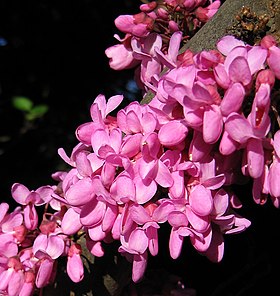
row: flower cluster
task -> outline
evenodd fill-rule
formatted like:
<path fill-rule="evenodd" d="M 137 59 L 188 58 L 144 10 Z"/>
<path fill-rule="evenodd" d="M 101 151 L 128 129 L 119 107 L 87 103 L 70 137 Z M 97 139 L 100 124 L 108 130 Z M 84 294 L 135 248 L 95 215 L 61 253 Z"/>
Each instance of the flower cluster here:
<path fill-rule="evenodd" d="M 146 82 L 150 82 L 153 76 L 161 71 L 163 64 L 158 59 L 159 55 L 168 54 L 171 63 L 174 63 L 178 49 L 172 48 L 168 50 L 169 43 L 174 32 L 181 32 L 182 36 L 182 44 L 188 40 L 216 13 L 222 3 L 218 0 L 166 0 L 164 1 L 154 1 L 140 5 L 140 13 L 133 15 L 121 15 L 115 19 L 115 24 L 119 31 L 125 34 L 124 38 L 120 38 L 116 33 L 114 36 L 120 43 L 106 49 L 105 53 L 109 60 L 110 67 L 115 70 L 119 70 L 135 68 L 135 79 L 138 83 L 140 87 L 144 88 Z"/>
<path fill-rule="evenodd" d="M 63 214 L 66 210 L 55 201 L 52 196 L 54 189 L 50 186 L 43 186 L 32 192 L 22 184 L 17 183 L 12 186 L 12 196 L 21 205 L 8 214 L 9 205 L 5 203 L 0 203 L 0 289 L 1 295 L 32 295 L 35 291 L 49 284 L 54 280 L 56 273 L 57 259 L 61 256 L 68 256 L 67 267 L 68 273 L 71 279 L 75 282 L 80 281 L 83 277 L 83 264 L 80 256 L 81 252 L 81 247 L 69 239 L 71 238 L 63 232 L 61 222 Z M 47 212 L 42 219 L 38 219 L 38 214 L 35 206 L 47 206 L 48 204 L 52 205 L 56 210 L 58 205 L 61 210 L 51 215 L 51 219 L 47 219 Z"/>
<path fill-rule="evenodd" d="M 31 295 L 35 289 L 51 284 L 55 276 L 57 258 L 67 256 L 67 273 L 75 283 L 83 279 L 82 249 L 78 241 L 78 236 L 85 236 L 87 249 L 96 257 L 104 256 L 104 245 L 114 241 L 119 241 L 118 251 L 132 263 L 132 278 L 134 282 L 140 281 L 144 275 L 149 256 L 156 256 L 159 250 L 158 233 L 163 224 L 168 224 L 170 229 L 169 242 L 170 256 L 174 259 L 179 258 L 184 240 L 188 239 L 197 251 L 214 262 L 222 261 L 224 251 L 224 235 L 240 233 L 250 226 L 250 221 L 237 212 L 242 206 L 242 197 L 236 195 L 231 185 L 252 182 L 252 195 L 256 204 L 264 204 L 269 198 L 275 207 L 280 207 L 280 188 L 277 180 L 280 173 L 280 134 L 277 107 L 279 96 L 274 87 L 280 81 L 280 49 L 272 36 L 265 36 L 258 45 L 250 46 L 232 36 L 225 36 L 218 41 L 216 50 L 194 53 L 188 50 L 180 54 L 184 33 L 168 17 L 170 8 L 175 13 L 194 13 L 200 21 L 205 20 L 205 14 L 209 17 L 219 1 L 211 2 L 207 7 L 200 8 L 208 1 L 178 1 L 172 0 L 159 5 L 153 2 L 141 6 L 141 13 L 137 17 L 121 16 L 116 23 L 128 34 L 129 43 L 124 42 L 117 48 L 107 49 L 107 53 L 118 65 L 110 63 L 113 68 L 125 68 L 137 61 L 144 93 L 152 92 L 154 97 L 147 105 L 136 101 L 119 110 L 123 95 L 115 95 L 107 100 L 103 94 L 97 96 L 90 108 L 91 120 L 79 126 L 76 131 L 77 143 L 69 157 L 62 147 L 57 152 L 69 166 L 69 171 L 60 171 L 53 174 L 56 185 L 47 185 L 31 191 L 23 185 L 17 183 L 12 186 L 12 196 L 21 206 L 8 213 L 9 206 L 3 202 L 0 206 L 0 293 L 7 295 Z M 159 34 L 150 30 L 160 23 L 168 24 L 171 36 L 166 50 L 161 50 L 165 39 Z M 38 206 L 43 206 L 43 219 L 38 216 Z"/>

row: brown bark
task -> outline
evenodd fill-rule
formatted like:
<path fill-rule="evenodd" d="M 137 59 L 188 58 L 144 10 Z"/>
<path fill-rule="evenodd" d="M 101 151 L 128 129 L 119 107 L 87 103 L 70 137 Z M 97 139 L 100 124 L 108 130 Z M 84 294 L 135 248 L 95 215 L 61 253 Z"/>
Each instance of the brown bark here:
<path fill-rule="evenodd" d="M 200 50 L 214 49 L 217 41 L 223 36 L 227 34 L 229 29 L 234 25 L 237 21 L 235 17 L 239 14 L 243 6 L 248 7 L 257 15 L 267 15 L 269 18 L 268 29 L 266 34 L 273 34 L 279 40 L 280 24 L 280 0 L 273 1 L 269 0 L 226 0 L 222 5 L 218 11 L 211 20 L 204 25 L 192 38 L 186 45 L 184 48 L 185 51 L 188 48 L 195 52 L 202 51 Z"/>

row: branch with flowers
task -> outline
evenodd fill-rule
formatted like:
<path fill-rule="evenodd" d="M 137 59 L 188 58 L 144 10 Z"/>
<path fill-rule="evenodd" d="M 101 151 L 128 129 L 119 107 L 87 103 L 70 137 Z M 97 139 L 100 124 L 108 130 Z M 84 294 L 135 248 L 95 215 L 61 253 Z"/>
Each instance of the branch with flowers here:
<path fill-rule="evenodd" d="M 273 35 L 264 34 L 257 44 L 250 44 L 232 35 L 225 35 L 216 43 L 216 49 L 194 52 L 188 49 L 184 51 L 180 50 L 214 15 L 220 7 L 220 1 L 192 1 L 166 0 L 148 2 L 140 5 L 140 12 L 135 15 L 121 15 L 115 21 L 116 28 L 124 34 L 123 38 L 115 35 L 119 43 L 105 50 L 111 68 L 118 70 L 135 68 L 135 79 L 144 96 L 150 93 L 150 101 L 144 104 L 135 101 L 120 109 L 124 95 L 116 95 L 106 99 L 103 93 L 97 96 L 90 108 L 91 120 L 79 126 L 76 131 L 77 143 L 69 157 L 63 148 L 58 149 L 58 154 L 69 166 L 69 171 L 57 171 L 52 175 L 55 185 L 42 186 L 35 190 L 28 189 L 25 185 L 17 183 L 12 186 L 11 195 L 19 205 L 10 212 L 8 203 L 0 203 L 0 295 L 31 295 L 43 293 L 43 288 L 54 283 L 59 259 L 66 258 L 65 270 L 74 284 L 84 279 L 85 257 L 103 257 L 107 245 L 118 242 L 118 253 L 131 263 L 133 283 L 141 282 L 145 274 L 149 257 L 159 255 L 159 229 L 165 224 L 169 225 L 169 250 L 171 258 L 176 259 L 180 256 L 184 241 L 188 239 L 196 251 L 214 262 L 220 262 L 224 254 L 224 236 L 243 232 L 251 225 L 250 221 L 239 213 L 243 197 L 234 193 L 233 186 L 252 183 L 252 196 L 255 203 L 261 205 L 268 202 L 276 208 L 280 208 L 280 188 L 278 182 L 280 171 L 279 87 L 280 71 L 280 49 Z M 177 295 L 187 295 L 183 286 L 176 290 Z"/>

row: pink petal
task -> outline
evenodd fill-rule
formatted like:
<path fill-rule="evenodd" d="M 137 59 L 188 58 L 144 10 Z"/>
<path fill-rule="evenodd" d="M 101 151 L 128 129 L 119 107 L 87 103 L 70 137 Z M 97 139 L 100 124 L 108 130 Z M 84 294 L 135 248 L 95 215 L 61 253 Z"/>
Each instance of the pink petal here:
<path fill-rule="evenodd" d="M 24 223 L 27 229 L 30 230 L 34 230 L 37 228 L 38 224 L 38 215 L 36 211 L 35 206 L 32 204 L 28 204 L 24 209 Z"/>
<path fill-rule="evenodd" d="M 12 276 L 14 271 L 12 269 L 8 269 L 3 271 L 1 269 L 0 280 L 0 292 L 1 290 L 3 291 L 7 289 L 9 282 Z"/>
<path fill-rule="evenodd" d="M 71 257 L 68 256 L 67 264 L 66 267 L 67 273 L 72 281 L 76 283 L 80 282 L 83 279 L 84 275 L 84 270 L 83 263 L 79 254 L 75 254 Z"/>
<path fill-rule="evenodd" d="M 225 182 L 225 175 L 223 174 L 222 174 L 209 178 L 202 183 L 204 187 L 211 190 L 215 190 L 220 188 Z"/>
<path fill-rule="evenodd" d="M 133 258 L 132 277 L 133 282 L 137 283 L 138 282 L 143 278 L 147 265 L 147 252 L 143 253 L 145 254 L 134 255 Z"/>
<path fill-rule="evenodd" d="M 88 154 L 89 153 L 83 152 L 81 152 L 77 154 L 76 159 L 76 167 L 79 173 L 82 177 L 86 177 L 91 176 L 92 172 L 93 173 L 90 163 L 89 159 L 87 158 Z"/>
<path fill-rule="evenodd" d="M 203 138 L 206 143 L 211 144 L 217 142 L 222 132 L 223 126 L 223 121 L 222 116 L 220 112 L 220 108 L 215 105 L 213 105 L 208 108 L 205 108 L 204 116 L 203 121 Z"/>
<path fill-rule="evenodd" d="M 115 180 L 115 181 L 112 185 L 110 191 L 113 197 L 116 201 L 119 201 L 126 202 L 130 200 L 134 201 L 135 199 L 135 193 L 136 195 L 135 186 L 133 181 L 129 176 L 123 175 L 119 175 Z"/>
<path fill-rule="evenodd" d="M 170 235 L 169 243 L 169 247 L 170 253 L 171 258 L 176 259 L 178 258 L 180 254 L 182 249 L 183 241 L 184 237 L 180 236 L 177 231 L 172 228 Z"/>
<path fill-rule="evenodd" d="M 65 244 L 62 238 L 58 236 L 54 235 L 48 238 L 48 241 L 46 251 L 49 256 L 53 259 L 57 259 L 63 252 L 65 247 Z"/>
<path fill-rule="evenodd" d="M 91 226 L 93 226 L 101 222 L 104 216 L 106 208 L 106 204 L 103 202 L 96 199 L 93 200 L 87 204 L 85 204 L 82 208 L 80 215 L 80 221 L 82 225 L 90 227 Z"/>
<path fill-rule="evenodd" d="M 171 172 L 169 170 L 161 161 L 158 161 L 158 171 L 155 180 L 159 185 L 165 188 L 171 187 L 173 184 L 174 183 Z"/>
<path fill-rule="evenodd" d="M 143 206 L 135 204 L 137 205 L 131 205 L 130 211 L 131 219 L 135 221 L 138 225 L 142 225 L 149 221 L 151 221 L 151 218 L 147 211 L 145 210 Z"/>
<path fill-rule="evenodd" d="M 212 146 L 211 144 L 205 142 L 203 138 L 203 134 L 201 132 L 194 130 L 192 141 L 191 141 L 189 149 L 189 154 L 190 160 L 194 161 L 195 162 L 200 161 L 210 153 Z"/>
<path fill-rule="evenodd" d="M 245 91 L 243 86 L 239 83 L 233 83 L 227 90 L 222 100 L 220 108 L 221 108 L 221 111 L 224 116 L 228 116 L 230 113 L 239 111 L 242 105 L 245 94 Z"/>
<path fill-rule="evenodd" d="M 254 74 L 258 71 L 264 68 L 264 64 L 266 60 L 267 56 L 267 49 L 265 49 L 260 46 L 252 46 L 252 47 L 248 52 L 248 58 L 247 58 L 251 74 L 253 75 Z"/>
<path fill-rule="evenodd" d="M 106 116 L 111 112 L 117 108 L 121 103 L 122 102 L 124 97 L 122 96 L 124 95 L 115 95 L 111 97 L 110 97 L 107 103 L 105 116 Z"/>
<path fill-rule="evenodd" d="M 105 233 L 102 229 L 102 223 L 96 225 L 95 226 L 88 229 L 88 233 L 91 240 L 92 239 L 94 241 L 102 241 L 106 236 L 106 231 Z"/>
<path fill-rule="evenodd" d="M 148 227 L 146 231 L 147 235 L 149 239 L 149 243 L 148 247 L 150 252 L 152 256 L 156 256 L 158 253 L 158 232 L 156 228 L 152 227 Z"/>
<path fill-rule="evenodd" d="M 280 165 L 279 161 L 274 161 L 270 167 L 269 172 L 269 188 L 270 194 L 274 197 L 279 198 L 280 196 L 280 181 L 279 183 L 280 177 Z"/>
<path fill-rule="evenodd" d="M 87 248 L 94 256 L 101 257 L 104 255 L 104 250 L 100 241 L 94 242 L 96 241 L 88 240 L 87 239 L 86 244 Z"/>
<path fill-rule="evenodd" d="M 146 203 L 147 202 L 152 199 L 155 194 L 157 190 L 157 185 L 155 181 L 151 181 L 150 184 L 146 185 L 143 183 L 142 179 L 137 177 L 133 179 L 136 189 L 136 199 L 137 203 L 142 204 Z"/>
<path fill-rule="evenodd" d="M 218 64 L 214 69 L 214 75 L 216 82 L 217 80 L 218 85 L 220 85 L 223 89 L 227 89 L 229 86 L 231 81 L 230 80 L 228 76 L 228 73 L 226 72 L 224 64 Z"/>
<path fill-rule="evenodd" d="M 252 74 L 251 74 L 249 66 L 247 60 L 243 57 L 236 57 L 231 63 L 229 66 L 229 70 L 228 71 L 230 79 L 234 82 L 239 82 L 246 86 L 247 85 L 251 82 L 252 78 Z"/>
<path fill-rule="evenodd" d="M 158 136 L 159 140 L 163 146 L 174 146 L 178 144 L 183 141 L 186 137 L 188 132 L 188 128 L 182 123 L 180 121 L 174 120 L 173 120 L 162 126 L 159 131 Z M 175 134 L 174 130 L 175 131 L 177 132 Z"/>
<path fill-rule="evenodd" d="M 197 215 L 189 206 L 187 207 L 186 208 L 186 214 L 190 224 L 191 224 L 192 228 L 193 229 L 201 233 L 206 231 L 209 227 L 209 225 L 210 225 L 208 216 L 203 216 Z"/>
<path fill-rule="evenodd" d="M 214 215 L 223 215 L 226 211 L 228 207 L 229 203 L 229 197 L 227 193 L 224 189 L 219 189 L 221 190 L 217 191 L 214 197 L 213 202 L 213 209 L 211 214 Z"/>
<path fill-rule="evenodd" d="M 157 121 L 154 115 L 148 112 L 146 113 L 144 113 L 141 121 L 142 127 L 145 134 L 149 133 L 154 132 L 155 129 L 157 124 Z"/>
<path fill-rule="evenodd" d="M 138 162 L 139 166 L 139 174 L 146 185 L 147 184 L 148 184 L 156 178 L 158 171 L 158 162 L 160 161 L 154 160 L 147 162 L 145 162 L 144 159 L 140 159 Z"/>
<path fill-rule="evenodd" d="M 13 274 L 9 282 L 8 287 L 8 295 L 11 296 L 18 296 L 24 282 L 24 275 L 22 271 L 20 270 L 18 271 L 13 273 Z"/>
<path fill-rule="evenodd" d="M 76 135 L 78 140 L 86 145 L 90 145 L 91 143 L 91 137 L 96 127 L 96 124 L 92 122 L 88 122 L 90 123 L 85 123 L 79 126 L 76 130 Z M 62 155 L 61 151 L 59 151 L 59 155 L 61 155 L 62 159 L 66 160 L 65 159 L 64 152 Z M 100 128 L 102 127 L 101 125 Z"/>
<path fill-rule="evenodd" d="M 144 161 L 148 161 L 147 162 L 151 161 L 151 157 L 152 159 L 156 159 L 159 157 L 157 157 L 161 147 L 158 137 L 158 134 L 154 132 L 153 132 L 143 136 L 142 141 L 142 153 Z"/>
<path fill-rule="evenodd" d="M 79 206 L 83 205 L 87 203 L 93 198 L 94 194 L 94 189 L 92 180 L 89 178 L 83 178 L 69 188 L 69 190 L 65 192 L 65 197 L 68 203 L 73 206 Z"/>
<path fill-rule="evenodd" d="M 244 46 L 244 42 L 238 39 L 231 35 L 229 35 L 222 37 L 217 43 L 217 47 L 220 52 L 224 55 L 227 56 L 235 47 L 240 46 Z"/>
<path fill-rule="evenodd" d="M 49 202 L 52 200 L 52 194 L 54 190 L 53 189 L 51 186 L 41 186 L 35 191 L 39 194 L 40 200 L 37 200 L 35 204 L 37 206 L 39 206 Z"/>
<path fill-rule="evenodd" d="M 114 69 L 115 70 L 120 70 L 132 68 L 136 66 L 139 62 L 133 57 L 133 53 L 130 47 L 129 49 L 125 44 L 118 44 L 107 48 L 105 51 L 106 56 L 109 58 L 109 62 L 110 68 Z"/>
<path fill-rule="evenodd" d="M 211 104 L 213 101 L 213 99 L 210 93 L 206 87 L 203 83 L 198 82 L 193 85 L 192 89 L 194 97 L 194 100 L 197 102 L 205 104 Z"/>
<path fill-rule="evenodd" d="M 129 249 L 130 249 L 140 254 L 143 254 L 146 250 L 148 247 L 148 239 L 143 229 L 137 228 L 131 234 L 129 238 Z"/>
<path fill-rule="evenodd" d="M 72 209 L 74 208 L 69 208 L 64 215 L 62 220 L 61 223 L 61 227 L 64 234 L 71 235 L 77 233 L 82 227 L 82 225 L 80 221 L 80 216 L 77 212 Z"/>
<path fill-rule="evenodd" d="M 192 209 L 197 215 L 204 216 L 208 215 L 211 213 L 213 205 L 213 201 L 210 190 L 201 185 L 196 185 L 192 191 L 191 191 L 189 199 L 190 199 L 190 205 Z"/>
<path fill-rule="evenodd" d="M 249 140 L 246 149 L 247 147 L 247 153 L 248 169 L 250 176 L 254 178 L 258 178 L 262 175 L 264 168 L 264 152 L 263 148 L 262 141 L 253 138 Z"/>
<path fill-rule="evenodd" d="M 55 261 L 46 258 L 39 262 L 39 267 L 36 278 L 35 283 L 36 283 L 36 287 L 41 288 L 49 284 L 49 281 L 52 273 L 54 262 Z"/>
<path fill-rule="evenodd" d="M 224 253 L 224 239 L 222 233 L 221 233 L 217 231 L 213 231 L 211 244 L 205 253 L 205 254 L 210 261 L 215 262 L 219 262 L 222 260 Z"/>
<path fill-rule="evenodd" d="M 188 226 L 189 224 L 189 222 L 187 216 L 183 213 L 179 211 L 172 211 L 168 216 L 168 220 L 169 224 L 173 227 L 178 228 L 182 226 Z"/>
<path fill-rule="evenodd" d="M 229 155 L 236 151 L 239 145 L 239 143 L 238 143 L 232 139 L 226 130 L 224 130 L 224 132 L 220 141 L 219 148 L 220 153 L 223 155 Z"/>
<path fill-rule="evenodd" d="M 191 236 L 190 238 L 191 242 L 195 249 L 199 251 L 200 252 L 205 252 L 209 247 L 211 242 L 212 236 L 212 230 L 210 226 L 209 229 L 204 233 L 203 234 L 203 238 L 202 238 L 195 236 Z"/>
<path fill-rule="evenodd" d="M 244 143 L 248 141 L 248 139 L 252 137 L 253 133 L 252 128 L 249 122 L 244 117 L 239 114 L 235 113 L 233 113 L 227 117 L 225 124 L 225 129 L 228 133 L 232 139 L 240 143 Z"/>
<path fill-rule="evenodd" d="M 11 190 L 12 196 L 18 204 L 25 205 L 26 203 L 26 199 L 30 193 L 30 190 L 25 186 L 19 183 L 16 183 L 12 185 L 12 189 Z"/>
<path fill-rule="evenodd" d="M 127 125 L 132 133 L 136 133 L 141 132 L 142 128 L 140 122 L 140 121 L 137 115 L 134 111 L 129 111 L 127 114 L 126 121 Z"/>
<path fill-rule="evenodd" d="M 100 147 L 106 145 L 110 146 L 110 139 L 107 131 L 103 129 L 96 129 L 93 133 L 91 137 L 91 144 L 94 152 L 99 156 L 98 151 Z"/>
<path fill-rule="evenodd" d="M 126 136 L 123 140 L 120 153 L 130 158 L 133 157 L 140 152 L 140 146 L 142 138 L 142 136 L 139 132 L 138 134 L 130 135 Z"/>
<path fill-rule="evenodd" d="M 109 232 L 112 228 L 114 224 L 118 214 L 118 210 L 117 206 L 112 205 L 108 205 L 106 210 L 105 213 L 104 218 L 102 222 L 102 230 L 105 232 Z"/>
<path fill-rule="evenodd" d="M 176 209 L 175 208 L 174 205 L 172 201 L 167 200 L 162 203 L 155 209 L 152 218 L 153 216 L 153 220 L 159 222 L 157 223 L 162 223 L 166 222 L 169 214 L 171 212 Z"/>
<path fill-rule="evenodd" d="M 169 193 L 172 197 L 173 198 L 181 198 L 183 197 L 185 193 L 184 178 L 184 171 L 180 171 L 174 171 L 171 173 L 173 181 L 174 181 L 173 184 L 169 189 Z"/>
<path fill-rule="evenodd" d="M 0 205 L 0 224 L 6 215 L 8 211 L 9 207 L 10 206 L 6 203 L 2 202 Z"/>
<path fill-rule="evenodd" d="M 267 62 L 270 68 L 274 73 L 278 80 L 279 78 L 280 80 L 280 67 L 279 63 L 280 55 L 280 48 L 276 46 L 271 46 L 269 49 L 269 54 L 267 60 Z"/>

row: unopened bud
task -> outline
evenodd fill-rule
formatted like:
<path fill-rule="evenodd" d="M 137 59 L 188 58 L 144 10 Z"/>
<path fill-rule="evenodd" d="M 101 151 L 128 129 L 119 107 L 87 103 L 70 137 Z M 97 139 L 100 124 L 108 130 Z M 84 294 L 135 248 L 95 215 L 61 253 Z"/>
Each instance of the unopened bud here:
<path fill-rule="evenodd" d="M 260 43 L 263 48 L 265 48 L 269 49 L 271 47 L 276 45 L 277 43 L 275 39 L 272 35 L 266 35 L 266 36 L 262 38 L 261 43 Z"/>
<path fill-rule="evenodd" d="M 266 70 L 261 70 L 258 74 L 256 80 L 256 90 L 258 90 L 261 84 L 269 84 L 269 85 L 271 89 L 274 85 L 275 81 L 275 75 L 273 71 L 269 69 L 264 69 Z"/>
<path fill-rule="evenodd" d="M 156 1 L 152 1 L 152 2 L 145 4 L 147 3 L 140 5 L 140 10 L 143 12 L 148 12 L 152 11 L 157 7 L 157 3 Z"/>

